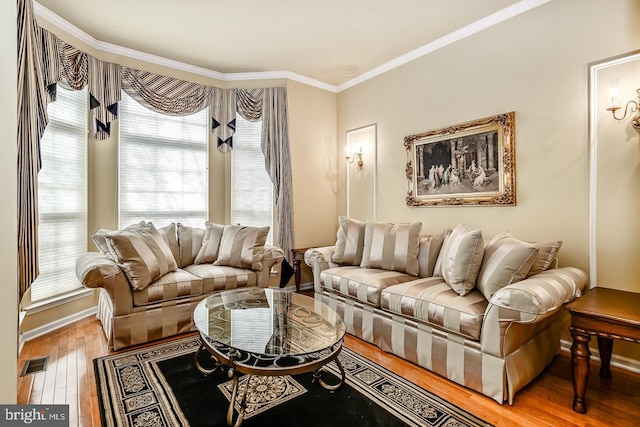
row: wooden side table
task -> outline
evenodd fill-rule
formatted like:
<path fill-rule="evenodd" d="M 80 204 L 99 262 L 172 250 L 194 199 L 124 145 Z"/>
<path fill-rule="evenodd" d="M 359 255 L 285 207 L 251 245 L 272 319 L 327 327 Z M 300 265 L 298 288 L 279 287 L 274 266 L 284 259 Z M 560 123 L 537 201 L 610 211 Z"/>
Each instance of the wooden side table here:
<path fill-rule="evenodd" d="M 293 265 L 296 290 L 298 293 L 300 289 L 301 273 L 301 263 L 304 259 L 304 254 L 308 248 L 297 248 L 292 250 L 292 261 Z"/>
<path fill-rule="evenodd" d="M 589 363 L 591 353 L 588 345 L 592 335 L 596 336 L 601 360 L 600 377 L 604 379 L 611 379 L 610 363 L 613 345 L 613 339 L 618 339 L 640 343 L 640 293 L 636 293 L 596 287 L 583 296 L 566 305 L 567 310 L 571 313 L 571 324 L 569 328 L 573 341 L 571 349 L 571 362 L 574 393 L 573 410 L 579 413 L 586 413 L 586 405 L 585 396 L 590 368 Z"/>

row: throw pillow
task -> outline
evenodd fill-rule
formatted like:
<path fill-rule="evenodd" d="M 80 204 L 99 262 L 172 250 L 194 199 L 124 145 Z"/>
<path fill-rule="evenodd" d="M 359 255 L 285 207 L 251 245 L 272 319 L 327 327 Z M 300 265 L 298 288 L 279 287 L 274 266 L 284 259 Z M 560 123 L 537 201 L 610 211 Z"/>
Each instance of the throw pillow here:
<path fill-rule="evenodd" d="M 180 255 L 178 266 L 182 268 L 194 264 L 194 261 L 201 248 L 204 237 L 206 231 L 204 229 L 188 226 L 178 223 L 177 226 L 177 236 Z"/>
<path fill-rule="evenodd" d="M 361 265 L 364 246 L 365 227 L 365 223 L 360 221 L 341 216 L 339 218 L 339 226 L 337 234 L 337 240 L 335 246 L 335 250 L 332 256 L 332 261 L 338 264 L 345 265 L 354 265 L 358 266 Z"/>
<path fill-rule="evenodd" d="M 111 260 L 116 261 L 115 255 L 111 252 L 106 239 L 106 234 L 116 231 L 116 230 L 107 229 L 103 228 L 97 228 L 91 238 L 96 245 L 100 253 L 106 256 Z M 146 227 L 147 225 L 146 221 L 141 221 L 141 222 L 134 224 L 128 226 L 127 229 L 133 229 L 137 228 Z"/>
<path fill-rule="evenodd" d="M 470 292 L 474 287 L 481 266 L 484 249 L 484 241 L 480 229 L 469 229 L 461 223 L 454 228 L 444 244 L 442 251 L 441 268 L 441 274 L 445 281 L 454 291 L 463 296 Z"/>
<path fill-rule="evenodd" d="M 424 278 L 434 276 L 435 267 L 444 242 L 446 237 L 450 234 L 451 230 L 447 229 L 441 233 L 434 235 L 420 235 L 418 255 L 419 272 L 418 276 Z"/>
<path fill-rule="evenodd" d="M 406 223 L 384 223 L 367 221 L 365 227 L 364 248 L 361 266 L 365 268 L 373 268 L 401 272 L 417 276 L 419 271 L 418 259 L 419 235 L 422 226 L 420 222 L 410 224 Z"/>
<path fill-rule="evenodd" d="M 106 238 L 110 249 L 123 269 L 133 289 L 138 290 L 144 289 L 151 283 L 166 274 L 177 269 L 176 263 L 170 248 L 158 231 L 152 225 L 141 228 L 129 228 L 106 234 Z"/>
<path fill-rule="evenodd" d="M 212 263 L 217 261 L 220 244 L 224 229 L 224 225 L 206 222 L 206 229 L 201 247 L 193 263 L 196 264 Z"/>
<path fill-rule="evenodd" d="M 168 225 L 157 229 L 165 241 L 168 245 L 173 255 L 176 264 L 178 264 L 180 259 L 179 248 L 176 231 L 176 223 L 172 223 Z M 150 221 L 147 225 L 153 225 Z"/>
<path fill-rule="evenodd" d="M 557 253 L 562 245 L 563 241 L 561 240 L 555 240 L 539 244 L 539 250 L 534 262 L 532 266 L 527 275 L 529 277 L 544 271 L 548 270 L 551 266 L 556 257 Z"/>
<path fill-rule="evenodd" d="M 218 257 L 213 265 L 228 266 L 251 269 L 257 271 L 262 271 L 262 260 L 264 253 L 264 247 L 270 226 L 258 227 L 254 227 L 235 225 L 225 225 L 223 230 L 222 237 L 219 248 Z"/>
<path fill-rule="evenodd" d="M 92 240 L 96 245 L 100 253 L 104 255 L 113 260 L 113 257 L 109 249 L 106 239 L 106 233 L 112 232 L 113 230 L 106 229 L 102 228 L 97 228 L 94 233 L 91 237 Z"/>
<path fill-rule="evenodd" d="M 478 290 L 483 293 L 486 299 L 489 301 L 495 292 L 508 285 L 519 281 L 525 278 L 536 258 L 538 251 L 538 245 L 521 241 L 505 232 L 499 234 L 490 241 L 484 250 L 482 265 L 478 278 L 477 283 Z"/>

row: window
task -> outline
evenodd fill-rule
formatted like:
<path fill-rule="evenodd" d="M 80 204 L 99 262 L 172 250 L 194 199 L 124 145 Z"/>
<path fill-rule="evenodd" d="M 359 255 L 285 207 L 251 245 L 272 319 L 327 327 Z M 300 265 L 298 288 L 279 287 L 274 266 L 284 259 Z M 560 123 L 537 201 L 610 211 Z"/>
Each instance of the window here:
<path fill-rule="evenodd" d="M 87 123 L 87 101 L 86 90 L 78 91 L 63 88 L 59 83 L 56 101 L 48 105 L 49 123 L 45 130 L 41 143 L 41 153 L 42 167 L 38 175 L 38 208 L 39 216 L 38 239 L 38 257 L 40 273 L 31 288 L 31 301 L 37 302 L 82 288 L 75 274 L 75 260 L 78 255 L 87 250 L 87 175 L 86 171 Z"/>
<path fill-rule="evenodd" d="M 271 226 L 267 239 L 267 243 L 272 244 L 273 218 L 273 186 L 265 167 L 265 159 L 261 149 L 261 141 L 262 121 L 250 122 L 237 115 L 236 120 L 236 129 L 231 157 L 231 223 L 252 226 Z"/>
<path fill-rule="evenodd" d="M 206 110 L 187 116 L 170 116 L 150 110 L 123 93 L 120 109 L 119 126 L 120 131 L 119 164 L 119 221 L 121 227 L 142 221 L 151 221 L 160 227 L 173 222 L 179 222 L 186 225 L 202 227 L 208 216 L 208 131 Z"/>

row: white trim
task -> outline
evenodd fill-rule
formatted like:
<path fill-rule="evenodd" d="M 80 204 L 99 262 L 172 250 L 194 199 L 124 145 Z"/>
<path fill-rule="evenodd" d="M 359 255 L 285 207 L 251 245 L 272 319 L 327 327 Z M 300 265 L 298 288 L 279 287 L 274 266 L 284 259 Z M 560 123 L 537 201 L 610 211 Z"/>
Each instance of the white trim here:
<path fill-rule="evenodd" d="M 357 85 L 365 81 L 403 65 L 458 41 L 471 36 L 477 33 L 523 13 L 549 2 L 550 0 L 523 0 L 450 33 L 423 46 L 409 52 L 385 63 L 355 78 L 337 86 L 337 93 Z"/>
<path fill-rule="evenodd" d="M 105 42 L 99 41 L 61 17 L 34 1 L 34 11 L 37 18 L 42 18 L 64 31 L 95 49 L 105 52 L 124 56 L 163 66 L 225 81 L 241 81 L 271 79 L 287 79 L 305 84 L 335 93 L 342 91 L 449 45 L 551 1 L 553 0 L 522 0 L 427 44 L 387 62 L 344 83 L 336 86 L 289 71 L 230 73 L 223 73 L 150 54 Z"/>
<path fill-rule="evenodd" d="M 610 365 L 633 373 L 640 374 L 640 361 L 622 356 L 618 356 L 614 354 L 612 356 Z M 570 348 L 572 344 L 570 341 L 565 340 L 561 340 L 561 351 L 571 352 Z M 590 359 L 593 360 L 600 361 L 598 348 L 589 348 L 592 353 Z"/>
<path fill-rule="evenodd" d="M 56 320 L 52 322 L 20 334 L 18 342 L 18 353 L 20 352 L 24 344 L 29 341 L 56 330 L 90 316 L 97 314 L 97 306 L 94 306 L 61 319 Z"/>
<path fill-rule="evenodd" d="M 50 298 L 39 302 L 33 303 L 28 306 L 23 308 L 27 315 L 33 314 L 51 309 L 56 307 L 64 305 L 72 301 L 91 296 L 94 292 L 94 289 L 82 288 L 77 289 L 77 290 Z"/>
<path fill-rule="evenodd" d="M 590 284 L 590 288 L 597 287 L 597 141 L 597 122 L 598 106 L 596 89 L 597 83 L 597 72 L 603 69 L 639 59 L 640 57 L 640 51 L 636 51 L 624 55 L 589 64 L 589 82 L 588 91 L 589 95 L 588 116 L 589 121 L 588 125 L 589 139 L 589 259 L 590 265 L 589 270 Z"/>

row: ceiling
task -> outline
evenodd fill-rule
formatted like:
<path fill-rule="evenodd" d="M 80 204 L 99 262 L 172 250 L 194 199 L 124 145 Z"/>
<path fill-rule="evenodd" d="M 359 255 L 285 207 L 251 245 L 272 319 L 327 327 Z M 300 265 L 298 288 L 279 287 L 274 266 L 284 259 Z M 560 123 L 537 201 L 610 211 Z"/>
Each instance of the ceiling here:
<path fill-rule="evenodd" d="M 130 49 L 225 74 L 241 73 L 288 72 L 329 85 L 339 87 L 417 50 L 456 40 L 465 34 L 475 32 L 550 0 L 324 0 L 320 2 L 309 2 L 302 0 L 108 0 L 36 0 L 36 11 L 50 11 L 97 41 Z"/>

